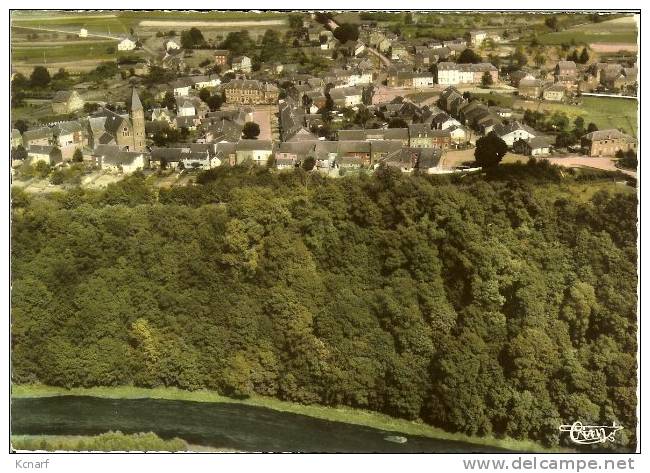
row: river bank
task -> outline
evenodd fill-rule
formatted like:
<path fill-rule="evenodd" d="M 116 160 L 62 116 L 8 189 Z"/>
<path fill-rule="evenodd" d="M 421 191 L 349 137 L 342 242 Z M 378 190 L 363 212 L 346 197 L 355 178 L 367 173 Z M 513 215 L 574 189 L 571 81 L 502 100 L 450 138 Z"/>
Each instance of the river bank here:
<path fill-rule="evenodd" d="M 434 439 L 471 443 L 479 446 L 505 449 L 513 451 L 542 452 L 559 451 L 547 449 L 533 441 L 488 437 L 475 437 L 446 431 L 423 423 L 394 418 L 379 413 L 345 407 L 329 407 L 312 405 L 308 406 L 265 397 L 257 396 L 241 400 L 229 398 L 212 391 L 203 390 L 191 392 L 172 388 L 139 388 L 130 386 L 114 387 L 76 388 L 69 389 L 40 385 L 14 385 L 12 389 L 12 398 L 33 398 L 63 396 L 85 396 L 109 399 L 152 399 L 236 404 L 268 408 L 276 411 L 297 414 L 334 422 L 339 422 Z"/>

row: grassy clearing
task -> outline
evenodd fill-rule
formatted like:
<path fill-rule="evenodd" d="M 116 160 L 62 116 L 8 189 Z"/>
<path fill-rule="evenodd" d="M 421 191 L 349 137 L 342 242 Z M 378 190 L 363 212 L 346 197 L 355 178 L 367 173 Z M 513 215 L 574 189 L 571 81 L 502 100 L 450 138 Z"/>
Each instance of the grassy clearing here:
<path fill-rule="evenodd" d="M 538 41 L 543 44 L 553 44 L 570 43 L 572 40 L 579 44 L 586 43 L 636 43 L 638 33 L 636 24 L 631 16 L 612 20 L 604 21 L 600 23 L 590 23 L 576 26 L 563 31 L 547 33 L 538 37 Z"/>
<path fill-rule="evenodd" d="M 535 187 L 534 192 L 536 198 L 553 202 L 560 198 L 569 199 L 585 203 L 591 200 L 596 192 L 603 190 L 613 194 L 631 194 L 637 192 L 633 187 L 626 185 L 618 184 L 609 180 L 606 181 L 600 180 L 591 182 L 578 182 L 572 181 L 569 183 L 563 183 L 559 185 L 542 185 Z M 587 170 L 579 170 L 582 172 L 590 172 Z"/>
<path fill-rule="evenodd" d="M 31 46 L 28 44 L 12 45 L 12 60 L 15 61 L 42 63 L 44 58 L 49 62 L 83 60 L 88 59 L 107 60 L 116 58 L 116 52 L 108 53 L 109 47 L 116 51 L 117 41 L 100 41 L 94 42 L 80 41 L 76 43 L 61 45 L 43 45 Z"/>
<path fill-rule="evenodd" d="M 256 396 L 243 400 L 228 398 L 213 391 L 201 390 L 192 392 L 171 388 L 139 388 L 130 386 L 110 387 L 78 388 L 69 389 L 40 385 L 13 385 L 12 390 L 12 397 L 17 398 L 42 397 L 68 395 L 89 396 L 114 399 L 132 399 L 145 398 L 207 402 L 236 403 L 267 408 L 283 412 L 293 413 L 336 422 L 342 422 L 390 431 L 438 439 L 466 442 L 516 451 L 539 452 L 549 452 L 558 450 L 550 450 L 532 441 L 489 437 L 474 437 L 456 433 L 451 433 L 423 423 L 394 418 L 380 413 L 345 407 L 327 407 L 315 405 L 303 405 L 260 396 Z"/>
<path fill-rule="evenodd" d="M 597 97 L 582 97 L 582 101 L 581 105 L 571 105 L 559 103 L 526 101 L 520 100 L 515 101 L 513 105 L 516 108 L 553 112 L 558 111 L 566 113 L 572 121 L 576 116 L 582 116 L 586 123 L 594 122 L 601 129 L 620 128 L 633 136 L 637 136 L 637 116 L 638 102 L 632 99 Z"/>

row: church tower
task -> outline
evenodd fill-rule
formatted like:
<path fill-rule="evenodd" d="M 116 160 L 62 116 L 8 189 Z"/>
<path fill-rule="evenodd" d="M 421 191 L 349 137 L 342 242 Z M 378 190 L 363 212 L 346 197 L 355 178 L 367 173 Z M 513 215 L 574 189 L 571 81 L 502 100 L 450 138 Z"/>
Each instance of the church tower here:
<path fill-rule="evenodd" d="M 133 136 L 133 151 L 145 151 L 145 125 L 144 112 L 142 104 L 135 88 L 133 88 L 131 104 L 130 116 L 132 124 Z"/>

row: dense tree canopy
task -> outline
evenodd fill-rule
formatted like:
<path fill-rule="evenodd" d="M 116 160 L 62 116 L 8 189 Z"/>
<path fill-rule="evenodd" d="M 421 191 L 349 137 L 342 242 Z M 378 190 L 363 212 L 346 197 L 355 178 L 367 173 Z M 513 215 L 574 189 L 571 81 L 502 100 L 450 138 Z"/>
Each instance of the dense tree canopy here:
<path fill-rule="evenodd" d="M 481 166 L 485 168 L 493 167 L 499 164 L 499 163 L 508 150 L 507 144 L 494 132 L 490 132 L 489 134 L 480 138 L 476 142 L 476 146 L 474 154 L 477 163 Z"/>
<path fill-rule="evenodd" d="M 569 171 L 535 163 L 528 165 L 500 165 L 483 176 L 408 176 L 382 167 L 372 176 L 326 179 L 301 169 L 279 173 L 249 165 L 213 169 L 198 176 L 196 185 L 158 189 L 137 174 L 102 190 L 80 189 L 40 196 L 13 189 L 12 266 L 12 355 L 14 383 L 39 382 L 59 386 L 131 385 L 213 389 L 240 398 L 255 393 L 303 403 L 355 406 L 410 419 L 420 418 L 446 430 L 522 438 L 558 445 L 558 424 L 576 419 L 625 426 L 627 447 L 633 446 L 636 421 L 636 194 L 598 191 L 590 198 L 566 190 L 582 182 Z"/>

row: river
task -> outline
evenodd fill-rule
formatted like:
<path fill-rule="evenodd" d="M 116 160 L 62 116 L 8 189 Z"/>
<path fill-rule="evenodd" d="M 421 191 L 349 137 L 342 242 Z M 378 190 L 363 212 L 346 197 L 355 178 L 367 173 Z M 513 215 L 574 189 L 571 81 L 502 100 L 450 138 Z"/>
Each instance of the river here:
<path fill-rule="evenodd" d="M 94 435 L 111 430 L 119 430 L 125 433 L 154 432 L 162 438 L 179 437 L 192 444 L 250 452 L 334 452 L 359 453 L 382 452 L 390 453 L 439 452 L 506 452 L 496 448 L 455 441 L 439 440 L 425 437 L 407 436 L 408 442 L 401 444 L 386 441 L 385 436 L 402 434 L 357 425 L 331 421 L 259 407 L 230 403 L 212 403 L 151 399 L 110 399 L 85 396 L 58 396 L 54 397 L 12 399 L 12 435 Z"/>

